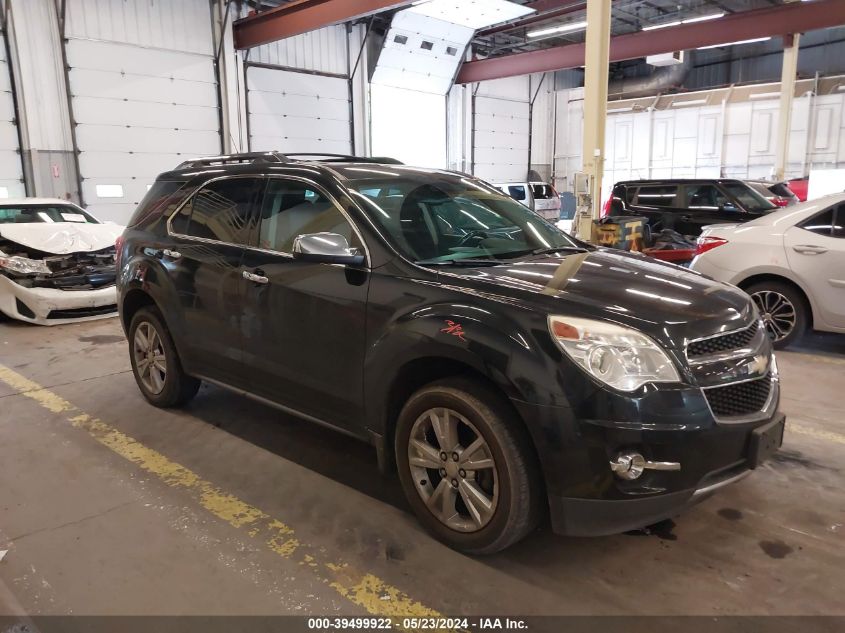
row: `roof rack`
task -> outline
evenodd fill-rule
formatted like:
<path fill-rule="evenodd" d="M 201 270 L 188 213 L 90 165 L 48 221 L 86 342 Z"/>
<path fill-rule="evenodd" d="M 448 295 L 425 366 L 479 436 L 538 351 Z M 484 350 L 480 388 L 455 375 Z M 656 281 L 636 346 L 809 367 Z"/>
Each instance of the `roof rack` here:
<path fill-rule="evenodd" d="M 370 163 L 393 164 L 401 165 L 402 163 L 396 159 L 389 157 L 366 157 L 350 155 L 327 153 L 318 152 L 316 153 L 286 153 L 282 155 L 288 158 L 295 160 L 299 158 L 309 159 L 318 162 L 349 162 Z"/>
<path fill-rule="evenodd" d="M 193 158 L 183 162 L 176 167 L 176 170 L 208 166 L 219 165 L 243 163 L 285 163 L 290 161 L 286 156 L 274 151 L 269 152 L 253 152 Z"/>
<path fill-rule="evenodd" d="M 324 153 L 282 153 L 274 151 L 268 152 L 252 152 L 215 156 L 193 158 L 183 162 L 176 167 L 174 171 L 210 166 L 232 164 L 259 163 L 289 163 L 298 160 L 309 160 L 317 162 L 350 162 L 390 164 L 402 165 L 401 161 L 388 157 L 364 157 L 340 154 Z"/>

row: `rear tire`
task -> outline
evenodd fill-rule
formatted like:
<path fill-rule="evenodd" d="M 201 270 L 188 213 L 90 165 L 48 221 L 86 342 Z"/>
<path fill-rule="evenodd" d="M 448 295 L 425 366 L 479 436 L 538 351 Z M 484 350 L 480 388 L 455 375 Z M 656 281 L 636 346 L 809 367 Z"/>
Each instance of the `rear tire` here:
<path fill-rule="evenodd" d="M 490 554 L 504 549 L 520 540 L 536 527 L 541 515 L 543 490 L 539 469 L 526 431 L 505 399 L 482 384 L 470 380 L 450 379 L 433 383 L 417 391 L 408 401 L 399 415 L 395 438 L 395 453 L 401 482 L 407 499 L 420 521 L 435 537 L 455 549 L 468 554 Z"/>
<path fill-rule="evenodd" d="M 185 373 L 169 332 L 159 311 L 155 307 L 147 306 L 138 310 L 131 320 L 128 336 L 131 365 L 136 382 L 143 396 L 153 405 L 161 408 L 178 407 L 190 401 L 198 391 L 201 381 Z"/>
<path fill-rule="evenodd" d="M 803 295 L 789 284 L 775 281 L 764 281 L 753 284 L 745 289 L 757 305 L 770 336 L 776 349 L 782 349 L 799 341 L 806 331 L 809 323 L 809 309 Z"/>

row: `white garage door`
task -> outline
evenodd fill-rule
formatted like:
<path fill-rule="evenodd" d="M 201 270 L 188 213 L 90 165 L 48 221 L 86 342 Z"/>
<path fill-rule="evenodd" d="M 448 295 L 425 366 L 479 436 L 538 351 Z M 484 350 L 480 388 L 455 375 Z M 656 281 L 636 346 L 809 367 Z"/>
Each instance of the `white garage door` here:
<path fill-rule="evenodd" d="M 527 179 L 529 146 L 529 106 L 527 102 L 489 97 L 477 96 L 475 100 L 474 133 L 474 175 L 493 183 L 501 183 L 511 181 L 521 181 Z"/>
<path fill-rule="evenodd" d="M 22 167 L 19 149 L 19 143 L 9 69 L 6 57 L 5 33 L 0 33 L 0 198 L 14 198 L 25 197 L 25 188 L 23 182 Z"/>
<path fill-rule="evenodd" d="M 247 70 L 248 104 L 250 144 L 251 151 L 319 152 L 351 154 L 350 110 L 348 84 L 345 78 L 325 76 L 258 66 L 249 66 Z"/>
<path fill-rule="evenodd" d="M 156 176 L 190 157 L 219 154 L 221 150 L 217 88 L 211 55 L 151 48 L 122 43 L 71 38 L 66 45 L 73 113 L 75 121 L 83 199 L 87 207 L 101 219 L 126 222 Z"/>

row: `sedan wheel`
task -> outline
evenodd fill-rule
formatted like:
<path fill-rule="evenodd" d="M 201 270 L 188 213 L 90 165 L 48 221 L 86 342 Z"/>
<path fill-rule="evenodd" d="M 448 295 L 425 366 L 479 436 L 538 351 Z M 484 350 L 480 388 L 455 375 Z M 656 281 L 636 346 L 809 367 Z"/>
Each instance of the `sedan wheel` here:
<path fill-rule="evenodd" d="M 161 338 L 153 325 L 149 322 L 143 322 L 136 329 L 133 341 L 133 353 L 139 377 L 144 386 L 153 394 L 159 394 L 164 389 L 167 375 L 166 357 Z"/>
<path fill-rule="evenodd" d="M 494 515 L 498 502 L 498 475 L 492 451 L 474 425 L 458 412 L 447 408 L 432 408 L 422 413 L 413 424 L 408 450 L 408 461 L 419 494 L 431 513 L 445 526 L 460 532 L 474 532 L 486 526 Z"/>
<path fill-rule="evenodd" d="M 796 326 L 797 319 L 796 306 L 783 294 L 774 290 L 761 290 L 751 295 L 760 312 L 767 330 L 773 341 L 778 342 L 782 341 L 790 335 Z"/>

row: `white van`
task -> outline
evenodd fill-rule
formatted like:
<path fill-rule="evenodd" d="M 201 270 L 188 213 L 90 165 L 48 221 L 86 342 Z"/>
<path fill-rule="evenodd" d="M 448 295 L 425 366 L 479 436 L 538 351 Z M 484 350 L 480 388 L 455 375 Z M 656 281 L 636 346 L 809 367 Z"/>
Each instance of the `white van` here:
<path fill-rule="evenodd" d="M 520 202 L 545 219 L 555 223 L 559 220 L 561 205 L 559 195 L 552 185 L 541 182 L 518 182 L 516 183 L 509 183 L 495 184 L 496 187 L 514 199 Z"/>

